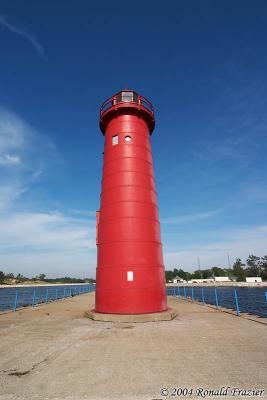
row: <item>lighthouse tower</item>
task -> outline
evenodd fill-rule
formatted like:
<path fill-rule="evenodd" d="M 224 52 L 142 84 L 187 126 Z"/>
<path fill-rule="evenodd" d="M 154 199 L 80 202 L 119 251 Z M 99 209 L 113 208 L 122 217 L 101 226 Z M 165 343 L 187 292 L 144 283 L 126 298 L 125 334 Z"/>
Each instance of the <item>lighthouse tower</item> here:
<path fill-rule="evenodd" d="M 110 314 L 139 314 L 163 312 L 167 309 L 165 279 L 157 202 L 150 137 L 154 129 L 155 124 L 153 107 L 149 101 L 134 91 L 130 90 L 123 90 L 113 96 L 103 103 L 100 110 L 100 127 L 105 139 L 100 209 L 97 213 L 97 263 L 95 312 Z"/>

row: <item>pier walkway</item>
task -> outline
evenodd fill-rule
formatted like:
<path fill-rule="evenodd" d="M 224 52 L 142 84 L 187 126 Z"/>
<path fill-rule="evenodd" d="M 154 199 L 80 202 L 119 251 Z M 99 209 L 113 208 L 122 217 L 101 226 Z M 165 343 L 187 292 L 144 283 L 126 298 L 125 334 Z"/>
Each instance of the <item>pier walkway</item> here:
<path fill-rule="evenodd" d="M 119 399 L 152 400 L 176 398 L 202 398 L 205 393 L 196 389 L 217 390 L 223 387 L 230 387 L 227 393 L 231 399 L 267 398 L 267 325 L 235 316 L 204 306 L 175 298 L 168 298 L 169 306 L 176 308 L 179 315 L 173 321 L 132 324 L 123 324 L 91 321 L 83 316 L 85 311 L 93 307 L 94 293 L 79 296 L 55 302 L 0 315 L 0 400 L 10 400 L 17 399 L 30 400 L 34 399 L 81 400 Z M 170 396 L 177 388 L 193 389 L 189 396 Z M 251 392 L 230 393 L 235 387 L 239 390 L 265 389 L 265 393 L 255 392 L 253 397 Z M 228 398 L 228 396 L 206 395 L 206 398 Z"/>

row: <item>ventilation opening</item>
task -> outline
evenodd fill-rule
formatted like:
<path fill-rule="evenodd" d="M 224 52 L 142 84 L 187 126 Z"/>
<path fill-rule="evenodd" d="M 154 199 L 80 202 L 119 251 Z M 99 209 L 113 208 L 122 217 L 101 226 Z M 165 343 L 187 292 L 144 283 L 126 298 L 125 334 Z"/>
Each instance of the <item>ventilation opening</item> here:
<path fill-rule="evenodd" d="M 130 136 L 125 136 L 124 138 L 126 142 L 130 142 L 132 139 L 132 137 Z"/>
<path fill-rule="evenodd" d="M 127 281 L 133 281 L 134 280 L 133 275 L 133 271 L 127 271 Z"/>

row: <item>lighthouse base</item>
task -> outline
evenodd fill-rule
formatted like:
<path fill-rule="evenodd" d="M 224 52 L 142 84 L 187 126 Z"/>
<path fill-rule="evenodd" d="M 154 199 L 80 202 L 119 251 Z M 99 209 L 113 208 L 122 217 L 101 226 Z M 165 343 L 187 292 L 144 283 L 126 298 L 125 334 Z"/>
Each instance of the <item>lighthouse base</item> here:
<path fill-rule="evenodd" d="M 173 319 L 177 316 L 177 310 L 170 308 L 166 310 L 161 312 L 141 314 L 108 314 L 95 312 L 95 310 L 92 310 L 85 312 L 85 316 L 95 321 L 109 322 L 124 323 L 139 323 L 150 322 L 165 321 L 169 321 Z"/>

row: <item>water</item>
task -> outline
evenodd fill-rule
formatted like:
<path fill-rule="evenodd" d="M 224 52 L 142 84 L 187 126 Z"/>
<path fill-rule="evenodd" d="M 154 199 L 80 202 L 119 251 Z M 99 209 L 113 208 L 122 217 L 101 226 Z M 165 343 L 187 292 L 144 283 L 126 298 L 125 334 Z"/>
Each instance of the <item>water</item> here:
<path fill-rule="evenodd" d="M 95 290 L 95 285 L 66 285 L 60 286 L 56 285 L 13 288 L 15 287 L 5 288 L 0 288 L 0 311 L 14 310 L 15 304 L 17 308 L 58 300 L 63 298 L 77 295 L 83 293 L 90 292 Z M 234 294 L 234 289 L 236 290 L 240 312 L 244 312 L 267 318 L 267 303 L 265 294 L 267 291 L 267 287 L 255 287 L 251 288 L 245 287 L 216 287 L 218 303 L 219 307 L 223 307 L 229 309 L 236 310 L 236 306 Z M 201 302 L 204 298 L 204 302 L 208 304 L 216 305 L 215 287 L 203 287 L 203 292 L 201 287 L 173 287 L 167 289 L 167 294 L 172 295 L 174 294 L 189 297 Z M 17 294 L 17 305 L 16 302 L 16 292 Z"/>
<path fill-rule="evenodd" d="M 193 295 L 194 300 L 202 302 L 203 301 L 208 304 L 216 305 L 216 292 L 217 294 L 218 306 L 234 310 L 236 310 L 236 305 L 234 293 L 234 290 L 236 290 L 240 312 L 250 313 L 267 319 L 267 301 L 265 293 L 267 293 L 267 287 L 216 287 L 218 288 L 210 287 L 200 287 L 173 287 L 167 289 L 167 293 L 172 296 L 175 292 L 176 297 L 179 293 L 182 297 L 186 296 L 192 299 Z"/>
<path fill-rule="evenodd" d="M 52 301 L 59 300 L 66 297 L 70 297 L 84 293 L 90 292 L 95 290 L 95 285 L 86 284 L 88 285 L 52 285 L 42 286 L 20 287 L 0 288 L 0 311 L 5 311 L 13 309 L 47 302 Z"/>

